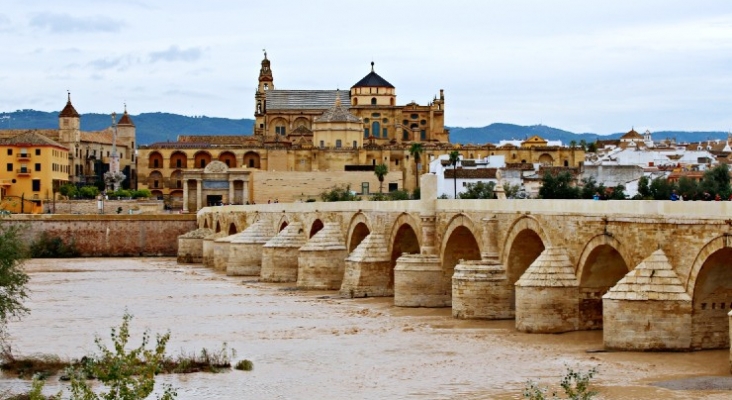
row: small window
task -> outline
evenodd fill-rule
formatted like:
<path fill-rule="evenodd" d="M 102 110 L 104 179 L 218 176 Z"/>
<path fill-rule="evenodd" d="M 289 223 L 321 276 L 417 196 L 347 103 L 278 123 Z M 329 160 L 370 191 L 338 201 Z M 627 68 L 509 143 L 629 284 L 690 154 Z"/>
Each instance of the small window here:
<path fill-rule="evenodd" d="M 402 123 L 402 125 L 407 126 L 409 123 L 409 121 L 407 120 L 403 120 Z"/>
<path fill-rule="evenodd" d="M 364 138 L 368 138 L 370 135 L 369 128 L 364 128 Z"/>
<path fill-rule="evenodd" d="M 368 118 L 364 118 L 364 123 L 370 123 L 370 119 Z"/>
<path fill-rule="evenodd" d="M 41 154 L 41 149 L 35 149 L 35 154 L 36 156 L 40 156 Z"/>
<path fill-rule="evenodd" d="M 41 183 L 40 179 L 33 179 L 32 182 L 32 191 L 36 192 L 40 192 L 41 190 Z"/>
<path fill-rule="evenodd" d="M 159 168 L 159 161 L 158 159 L 154 159 L 153 162 L 153 168 Z"/>
<path fill-rule="evenodd" d="M 427 121 L 424 119 L 423 118 L 420 122 L 421 125 L 426 125 Z"/>
<path fill-rule="evenodd" d="M 201 159 L 200 162 L 200 168 L 205 168 L 206 164 L 206 160 L 205 159 Z"/>
<path fill-rule="evenodd" d="M 320 140 L 320 147 L 321 149 L 325 147 L 324 140 Z"/>
<path fill-rule="evenodd" d="M 342 146 L 342 141 L 339 139 L 337 139 L 336 142 L 336 148 L 341 148 Z"/>
<path fill-rule="evenodd" d="M 352 144 L 353 149 L 357 149 L 358 145 L 357 141 L 354 140 Z"/>
<path fill-rule="evenodd" d="M 182 164 L 182 160 L 181 159 L 177 159 L 176 162 L 176 166 L 177 168 L 181 168 Z"/>
<path fill-rule="evenodd" d="M 399 159 L 396 159 L 395 161 L 395 165 L 398 166 L 399 164 Z"/>
<path fill-rule="evenodd" d="M 7 163 L 6 169 L 7 167 L 7 172 L 12 172 L 13 170 L 13 163 Z"/>
<path fill-rule="evenodd" d="M 409 140 L 409 132 L 405 130 L 404 129 L 403 134 L 402 140 Z"/>
<path fill-rule="evenodd" d="M 369 183 L 367 182 L 362 182 L 362 194 L 364 195 L 368 195 L 369 193 Z"/>
<path fill-rule="evenodd" d="M 426 130 L 422 129 L 424 130 L 420 130 L 420 139 L 423 141 L 427 140 L 426 139 Z"/>
<path fill-rule="evenodd" d="M 9 148 L 7 150 L 7 155 L 12 155 L 13 153 L 13 149 Z"/>
<path fill-rule="evenodd" d="M 398 183 L 388 183 L 388 190 L 389 192 L 393 192 L 397 190 L 398 190 Z"/>
<path fill-rule="evenodd" d="M 384 138 L 388 138 L 388 128 L 383 128 L 382 131 L 382 137 Z"/>
<path fill-rule="evenodd" d="M 419 118 L 418 114 L 411 114 L 410 117 L 411 119 L 415 120 Z"/>
<path fill-rule="evenodd" d="M 382 122 L 386 124 L 387 122 L 388 124 L 388 118 L 383 118 Z"/>
<path fill-rule="evenodd" d="M 371 117 L 375 118 L 379 118 L 380 117 L 380 113 L 373 113 L 372 112 Z"/>
<path fill-rule="evenodd" d="M 376 99 L 375 97 L 371 99 L 371 105 L 376 105 L 377 103 Z"/>
<path fill-rule="evenodd" d="M 158 188 L 159 182 L 160 181 L 156 180 L 153 183 L 153 187 L 156 188 Z"/>
<path fill-rule="evenodd" d="M 35 163 L 34 168 L 36 172 L 37 172 L 41 171 L 41 164 L 39 163 Z"/>

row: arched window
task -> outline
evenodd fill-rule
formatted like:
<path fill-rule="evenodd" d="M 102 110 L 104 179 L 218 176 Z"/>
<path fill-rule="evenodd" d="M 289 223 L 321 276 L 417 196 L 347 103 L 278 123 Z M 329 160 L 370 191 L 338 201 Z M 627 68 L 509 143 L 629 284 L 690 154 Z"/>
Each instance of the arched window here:
<path fill-rule="evenodd" d="M 352 104 L 355 106 L 358 105 L 358 98 L 354 97 L 352 100 Z"/>
<path fill-rule="evenodd" d="M 371 100 L 371 105 L 376 105 L 377 103 L 377 101 L 375 97 L 374 96 Z"/>
<path fill-rule="evenodd" d="M 375 137 L 379 137 L 381 129 L 380 127 L 380 123 L 378 121 L 374 121 L 372 124 L 372 130 L 373 134 Z"/>

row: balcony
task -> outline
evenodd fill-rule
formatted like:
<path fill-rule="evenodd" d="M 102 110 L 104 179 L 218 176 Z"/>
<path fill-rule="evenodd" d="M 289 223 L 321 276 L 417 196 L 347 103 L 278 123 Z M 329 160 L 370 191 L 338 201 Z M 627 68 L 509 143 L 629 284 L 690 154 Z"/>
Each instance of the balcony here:
<path fill-rule="evenodd" d="M 30 153 L 18 153 L 17 156 L 18 160 L 29 160 L 30 158 Z"/>
<path fill-rule="evenodd" d="M 30 169 L 26 168 L 21 168 L 16 170 L 16 174 L 19 176 L 29 176 L 31 173 Z"/>

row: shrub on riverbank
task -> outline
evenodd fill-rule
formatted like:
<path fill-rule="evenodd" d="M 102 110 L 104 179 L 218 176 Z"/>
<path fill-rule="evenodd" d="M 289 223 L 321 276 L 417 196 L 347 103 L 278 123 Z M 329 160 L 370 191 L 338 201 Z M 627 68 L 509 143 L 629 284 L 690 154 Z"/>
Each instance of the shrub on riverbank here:
<path fill-rule="evenodd" d="M 559 384 L 568 400 L 591 400 L 597 396 L 598 392 L 590 389 L 591 380 L 597 373 L 597 369 L 593 367 L 588 372 L 576 371 L 568 366 L 567 371 Z M 536 382 L 528 381 L 523 392 L 523 399 L 536 400 L 561 399 L 554 390 L 550 398 L 548 394 L 549 388 L 539 386 Z"/>
<path fill-rule="evenodd" d="M 69 258 L 78 257 L 80 253 L 73 238 L 67 243 L 59 236 L 53 236 L 43 231 L 38 238 L 38 239 L 31 243 L 30 248 L 31 257 L 36 258 Z"/>

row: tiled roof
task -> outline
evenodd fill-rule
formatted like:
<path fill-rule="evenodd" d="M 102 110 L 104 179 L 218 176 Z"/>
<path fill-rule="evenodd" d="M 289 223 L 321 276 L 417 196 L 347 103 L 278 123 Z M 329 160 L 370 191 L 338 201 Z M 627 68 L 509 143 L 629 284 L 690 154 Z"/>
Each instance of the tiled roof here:
<path fill-rule="evenodd" d="M 510 170 L 515 169 L 527 171 L 530 170 L 534 170 L 534 168 L 533 164 L 529 163 L 506 163 L 504 169 Z"/>
<path fill-rule="evenodd" d="M 303 125 L 300 125 L 291 132 L 288 136 L 312 136 L 313 132 L 309 129 Z"/>
<path fill-rule="evenodd" d="M 52 139 L 52 140 L 58 138 L 60 132 L 56 129 L 7 129 L 5 130 L 0 130 L 0 139 L 13 137 L 27 132 L 34 132 Z"/>
<path fill-rule="evenodd" d="M 257 140 L 251 136 L 235 135 L 178 135 L 178 142 L 183 143 L 206 143 L 214 145 L 248 144 Z"/>
<path fill-rule="evenodd" d="M 445 179 L 454 179 L 455 174 L 457 174 L 457 179 L 496 179 L 497 168 L 477 168 L 475 169 L 455 169 L 457 170 L 449 169 L 445 169 Z"/>
<path fill-rule="evenodd" d="M 65 106 L 61 112 L 60 111 L 59 117 L 65 117 L 80 118 L 80 116 L 73 106 L 70 99 L 70 94 L 69 94 L 66 106 Z"/>
<path fill-rule="evenodd" d="M 621 137 L 620 139 L 643 139 L 643 136 L 633 129 L 630 129 L 632 130 L 628 132 L 622 136 Z"/>
<path fill-rule="evenodd" d="M 394 86 L 387 81 L 376 73 L 375 73 L 373 69 L 374 63 L 371 63 L 372 68 L 371 72 L 351 87 L 381 87 L 394 88 Z"/>
<path fill-rule="evenodd" d="M 102 131 L 89 132 L 81 131 L 80 134 L 81 142 L 87 142 L 105 144 L 112 144 L 113 137 L 113 133 L 111 129 L 107 129 Z"/>
<path fill-rule="evenodd" d="M 325 110 L 331 107 L 335 102 L 337 94 L 343 104 L 350 104 L 350 99 L 349 92 L 336 90 L 271 90 L 266 93 L 266 106 L 267 110 L 311 109 L 320 109 Z"/>
<path fill-rule="evenodd" d="M 30 130 L 23 133 L 21 133 L 15 136 L 0 139 L 0 144 L 10 145 L 47 146 L 53 146 L 67 149 L 59 143 L 33 130 Z"/>
<path fill-rule="evenodd" d="M 126 110 L 125 110 L 122 116 L 117 124 L 119 126 L 135 126 Z"/>
<path fill-rule="evenodd" d="M 544 250 L 534 262 L 528 268 L 515 285 L 523 287 L 576 287 L 580 285 L 575 274 L 574 267 L 568 256 L 567 251 L 564 247 L 558 247 L 550 246 Z"/>
<path fill-rule="evenodd" d="M 339 98 L 336 98 L 335 105 L 326 110 L 321 116 L 315 118 L 314 122 L 362 122 L 359 118 L 352 114 L 347 109 L 342 106 Z"/>

